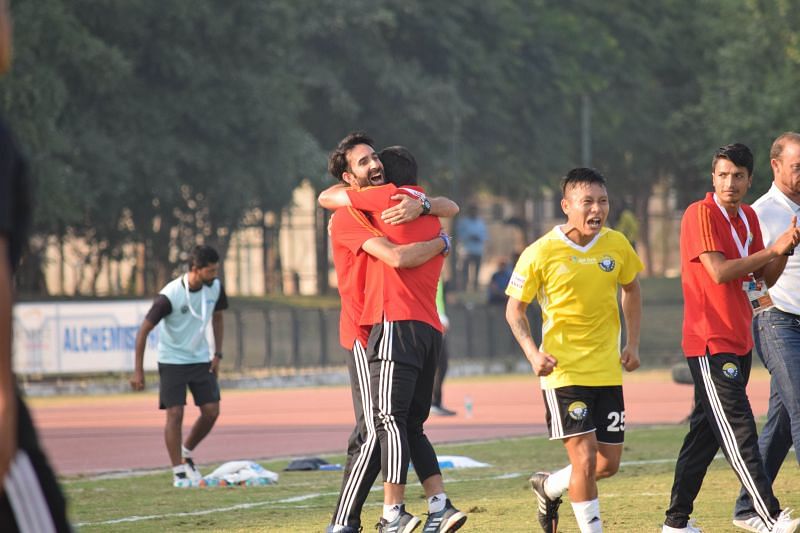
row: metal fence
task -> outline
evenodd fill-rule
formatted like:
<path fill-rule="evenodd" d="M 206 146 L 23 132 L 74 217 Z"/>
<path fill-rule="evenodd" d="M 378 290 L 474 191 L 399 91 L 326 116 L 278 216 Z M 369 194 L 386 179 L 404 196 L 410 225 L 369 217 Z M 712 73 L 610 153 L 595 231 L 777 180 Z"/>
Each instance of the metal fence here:
<path fill-rule="evenodd" d="M 286 307 L 272 308 L 249 307 L 235 304 L 225 314 L 225 369 L 243 371 L 265 369 L 272 370 L 314 368 L 344 365 L 347 352 L 339 345 L 338 336 L 339 309 L 295 308 Z M 513 362 L 525 360 L 505 320 L 505 307 L 501 305 L 474 305 L 452 304 L 447 306 L 450 328 L 446 340 L 451 361 L 456 363 L 473 360 Z M 683 308 L 680 300 L 660 297 L 644 301 L 641 334 L 640 354 L 643 367 L 664 368 L 683 360 L 680 347 Z M 539 306 L 534 302 L 528 308 L 528 317 L 535 340 L 540 342 L 541 316 Z"/>
<path fill-rule="evenodd" d="M 225 321 L 224 350 L 227 356 L 225 360 L 226 367 L 238 371 L 265 369 L 297 369 L 345 365 L 347 351 L 339 345 L 339 309 L 267 308 L 235 307 L 224 313 Z M 523 356 L 505 320 L 505 307 L 501 305 L 452 305 L 447 308 L 451 327 L 446 337 L 451 360 L 476 359 L 482 360 L 519 358 Z M 530 305 L 528 315 L 535 338 L 540 330 L 540 314 L 538 306 Z"/>

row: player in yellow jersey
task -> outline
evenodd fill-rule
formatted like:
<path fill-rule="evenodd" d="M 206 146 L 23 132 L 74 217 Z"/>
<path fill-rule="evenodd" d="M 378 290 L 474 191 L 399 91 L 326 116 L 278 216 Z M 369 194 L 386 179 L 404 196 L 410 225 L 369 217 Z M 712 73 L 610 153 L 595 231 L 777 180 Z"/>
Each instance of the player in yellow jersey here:
<path fill-rule="evenodd" d="M 558 510 L 563 492 L 568 489 L 572 507 L 582 533 L 602 532 L 596 480 L 612 476 L 618 471 L 623 446 L 625 415 L 622 388 L 622 368 L 633 372 L 640 364 L 638 351 L 641 314 L 641 297 L 638 274 L 644 266 L 628 241 L 620 232 L 603 227 L 610 210 L 605 178 L 594 169 L 575 168 L 562 179 L 562 208 L 567 217 L 567 223 L 558 226 L 529 246 L 520 257 L 506 291 L 509 298 L 505 315 L 512 331 L 541 382 L 551 440 L 562 440 L 571 464 L 553 473 L 537 472 L 530 479 L 537 501 L 539 522 L 545 532 L 556 532 L 558 522 Z M 535 297 L 542 310 L 542 345 L 536 346 L 525 311 Z M 617 299 L 618 288 L 622 289 L 621 300 L 627 335 L 625 346 L 620 353 L 620 323 Z"/>

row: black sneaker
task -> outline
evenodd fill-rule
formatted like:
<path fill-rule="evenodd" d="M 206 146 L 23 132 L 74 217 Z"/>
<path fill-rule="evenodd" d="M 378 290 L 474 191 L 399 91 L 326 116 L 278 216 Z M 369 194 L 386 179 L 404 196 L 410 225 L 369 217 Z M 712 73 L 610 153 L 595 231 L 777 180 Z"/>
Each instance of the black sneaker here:
<path fill-rule="evenodd" d="M 454 416 L 457 414 L 456 411 L 451 410 L 439 405 L 432 405 L 430 409 L 430 414 L 438 416 Z"/>
<path fill-rule="evenodd" d="M 544 487 L 545 480 L 551 475 L 546 472 L 537 472 L 530 477 L 529 481 L 537 500 L 537 517 L 540 525 L 545 533 L 556 533 L 559 518 L 558 509 L 562 502 L 562 498 L 551 499 L 546 493 Z"/>
<path fill-rule="evenodd" d="M 447 499 L 444 507 L 441 511 L 434 513 L 429 513 L 423 529 L 423 533 L 449 533 L 454 532 L 461 528 L 467 520 L 467 515 L 453 507 L 449 499 Z"/>
<path fill-rule="evenodd" d="M 405 511 L 404 505 L 400 507 L 400 514 L 396 519 L 390 522 L 383 518 L 375 525 L 379 533 L 410 533 L 419 526 L 421 520 L 417 517 Z"/>

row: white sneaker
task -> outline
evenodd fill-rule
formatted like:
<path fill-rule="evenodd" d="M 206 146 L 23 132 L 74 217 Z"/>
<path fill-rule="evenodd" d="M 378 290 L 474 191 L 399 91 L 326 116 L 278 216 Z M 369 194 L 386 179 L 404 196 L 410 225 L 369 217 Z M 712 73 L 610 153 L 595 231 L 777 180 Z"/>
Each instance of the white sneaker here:
<path fill-rule="evenodd" d="M 782 511 L 778 517 L 776 522 L 771 531 L 774 533 L 795 533 L 800 532 L 800 518 L 791 519 L 792 509 L 787 508 Z"/>
<path fill-rule="evenodd" d="M 184 457 L 184 467 L 187 478 L 191 481 L 195 483 L 199 482 L 202 478 L 201 474 L 190 457 Z"/>
<path fill-rule="evenodd" d="M 762 520 L 759 516 L 755 515 L 747 519 L 733 519 L 733 525 L 742 529 L 753 532 L 760 533 L 769 533 L 769 530 Z"/>
<path fill-rule="evenodd" d="M 674 528 L 665 524 L 663 525 L 662 529 L 662 533 L 702 533 L 702 530 L 694 526 L 694 520 L 692 519 L 687 523 L 686 527 L 682 528 Z"/>
<path fill-rule="evenodd" d="M 192 481 L 183 473 L 173 474 L 173 486 L 176 488 L 185 488 L 192 487 Z"/>

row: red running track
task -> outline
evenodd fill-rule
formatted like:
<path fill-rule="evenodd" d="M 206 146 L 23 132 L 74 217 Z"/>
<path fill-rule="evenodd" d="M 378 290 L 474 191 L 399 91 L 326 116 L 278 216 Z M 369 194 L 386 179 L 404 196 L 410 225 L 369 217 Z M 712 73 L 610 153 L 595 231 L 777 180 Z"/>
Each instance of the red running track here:
<path fill-rule="evenodd" d="M 223 390 L 220 417 L 213 431 L 194 453 L 200 464 L 232 460 L 306 456 L 327 453 L 343 453 L 354 422 L 349 388 L 345 387 L 244 390 Z M 111 397 L 36 399 L 31 401 L 33 414 L 43 443 L 56 470 L 62 475 L 90 474 L 135 469 L 166 468 L 168 460 L 163 441 L 164 414 L 157 407 L 157 395 L 152 392 Z M 426 432 L 434 443 L 453 442 L 545 434 L 544 406 L 535 376 L 521 376 L 462 379 L 447 381 L 444 392 L 446 404 L 460 413 L 452 417 L 431 417 L 426 424 Z M 692 386 L 673 384 L 665 372 L 651 372 L 625 377 L 626 427 L 659 424 L 677 424 L 687 416 L 691 406 Z M 769 390 L 768 374 L 754 369 L 748 391 L 756 417 L 766 413 Z M 184 432 L 194 420 L 197 411 L 190 403 L 184 417 Z M 473 415 L 467 419 L 464 412 L 464 396 L 472 397 Z"/>

